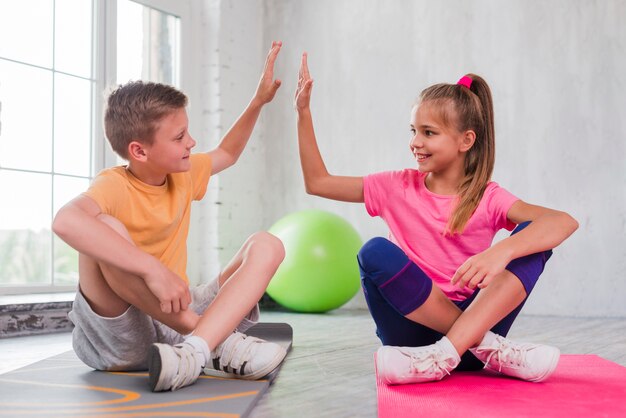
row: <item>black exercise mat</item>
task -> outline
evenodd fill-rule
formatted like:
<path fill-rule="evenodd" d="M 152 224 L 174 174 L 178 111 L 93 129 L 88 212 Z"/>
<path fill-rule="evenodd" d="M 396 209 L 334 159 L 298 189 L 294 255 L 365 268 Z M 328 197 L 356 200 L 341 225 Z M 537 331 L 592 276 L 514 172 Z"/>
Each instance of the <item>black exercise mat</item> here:
<path fill-rule="evenodd" d="M 149 390 L 147 372 L 134 372 L 124 373 L 95 371 L 82 363 L 71 350 L 64 353 L 16 370 L 0 375 L 0 416 L 76 417 L 244 417 L 248 415 L 257 401 L 267 390 L 279 371 L 280 366 L 263 380 L 251 381 L 201 375 L 195 384 L 173 392 L 154 393 Z M 292 343 L 293 331 L 290 325 L 283 323 L 259 323 L 245 333 L 281 344 L 289 351 Z"/>

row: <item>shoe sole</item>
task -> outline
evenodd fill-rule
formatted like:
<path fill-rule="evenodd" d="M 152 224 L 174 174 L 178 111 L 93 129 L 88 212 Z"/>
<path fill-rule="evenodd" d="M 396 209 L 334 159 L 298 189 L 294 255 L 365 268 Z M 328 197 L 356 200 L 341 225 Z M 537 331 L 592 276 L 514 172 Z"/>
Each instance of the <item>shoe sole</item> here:
<path fill-rule="evenodd" d="M 384 346 L 382 346 L 377 350 L 376 363 L 376 367 L 378 375 L 385 384 L 390 385 L 394 385 L 397 383 L 392 382 L 383 371 L 386 370 L 386 358 L 385 353 Z"/>
<path fill-rule="evenodd" d="M 148 366 L 149 368 L 149 386 L 152 392 L 158 392 L 157 387 L 162 370 L 162 363 L 160 353 L 158 347 L 154 345 L 152 345 L 149 350 Z"/>
<path fill-rule="evenodd" d="M 210 376 L 231 378 L 247 380 L 257 380 L 268 375 L 270 373 L 280 365 L 286 356 L 287 354 L 286 350 L 282 350 L 273 358 L 271 362 L 267 364 L 264 368 L 260 369 L 254 373 L 248 375 L 244 375 L 232 373 L 225 372 L 223 371 L 205 367 L 204 374 Z"/>
<path fill-rule="evenodd" d="M 154 344 L 149 348 L 148 355 L 149 386 L 152 392 L 158 392 L 168 390 L 171 388 L 164 388 L 162 385 L 163 375 L 165 371 L 163 368 L 163 361 L 162 356 L 168 353 L 162 352 L 161 351 L 158 344 Z"/>

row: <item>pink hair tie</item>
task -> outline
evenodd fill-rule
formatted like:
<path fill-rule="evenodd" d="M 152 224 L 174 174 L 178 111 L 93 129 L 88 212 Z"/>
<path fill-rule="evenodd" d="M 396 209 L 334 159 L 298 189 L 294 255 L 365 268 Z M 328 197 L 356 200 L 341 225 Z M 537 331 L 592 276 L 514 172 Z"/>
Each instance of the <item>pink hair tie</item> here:
<path fill-rule="evenodd" d="M 466 76 L 464 76 L 456 83 L 459 85 L 461 85 L 469 89 L 471 88 L 472 81 L 473 81 L 470 77 Z"/>

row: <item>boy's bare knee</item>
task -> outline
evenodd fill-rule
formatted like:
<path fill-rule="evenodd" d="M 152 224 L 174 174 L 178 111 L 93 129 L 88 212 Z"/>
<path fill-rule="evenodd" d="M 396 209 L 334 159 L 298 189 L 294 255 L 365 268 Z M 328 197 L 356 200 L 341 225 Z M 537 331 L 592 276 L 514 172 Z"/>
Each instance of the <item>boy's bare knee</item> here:
<path fill-rule="evenodd" d="M 110 227 L 116 232 L 130 242 L 134 242 L 133 241 L 128 231 L 122 222 L 121 222 L 116 218 L 112 216 L 105 214 L 101 214 L 97 216 L 98 220 L 104 223 Z"/>
<path fill-rule="evenodd" d="M 285 256 L 285 249 L 281 240 L 271 233 L 264 231 L 260 231 L 253 234 L 248 241 L 251 247 L 263 252 L 264 256 L 278 264 L 282 262 Z"/>

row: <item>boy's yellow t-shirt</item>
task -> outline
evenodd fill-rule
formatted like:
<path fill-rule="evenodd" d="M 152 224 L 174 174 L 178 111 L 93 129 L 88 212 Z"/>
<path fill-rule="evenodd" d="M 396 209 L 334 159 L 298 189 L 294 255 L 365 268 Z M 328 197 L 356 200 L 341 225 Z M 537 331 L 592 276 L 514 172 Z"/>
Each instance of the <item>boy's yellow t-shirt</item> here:
<path fill-rule="evenodd" d="M 154 186 L 142 182 L 123 166 L 112 167 L 101 171 L 93 180 L 85 195 L 96 201 L 102 212 L 116 218 L 124 224 L 135 244 L 141 249 L 157 258 L 166 266 L 184 280 L 189 282 L 186 272 L 187 256 L 186 242 L 189 228 L 191 204 L 192 200 L 200 200 L 205 194 L 211 173 L 211 159 L 207 153 L 190 155 L 191 169 L 187 172 L 168 174 L 164 185 Z"/>

